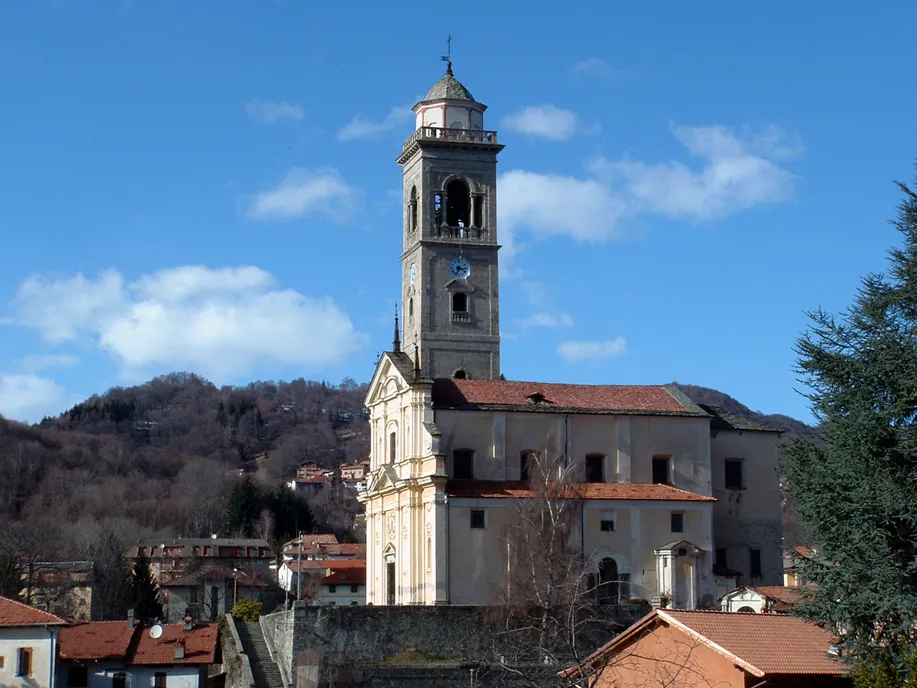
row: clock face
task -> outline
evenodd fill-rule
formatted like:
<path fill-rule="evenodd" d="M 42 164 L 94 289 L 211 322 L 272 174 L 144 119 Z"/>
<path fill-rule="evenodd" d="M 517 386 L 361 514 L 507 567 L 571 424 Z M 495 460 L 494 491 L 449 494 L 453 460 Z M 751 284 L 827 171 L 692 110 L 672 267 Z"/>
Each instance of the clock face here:
<path fill-rule="evenodd" d="M 414 285 L 416 278 L 416 265 L 412 263 L 409 269 L 409 280 L 410 284 Z"/>
<path fill-rule="evenodd" d="M 461 279 L 466 279 L 470 274 L 470 265 L 464 257 L 458 257 L 451 260 L 449 267 L 449 272 L 454 278 Z"/>

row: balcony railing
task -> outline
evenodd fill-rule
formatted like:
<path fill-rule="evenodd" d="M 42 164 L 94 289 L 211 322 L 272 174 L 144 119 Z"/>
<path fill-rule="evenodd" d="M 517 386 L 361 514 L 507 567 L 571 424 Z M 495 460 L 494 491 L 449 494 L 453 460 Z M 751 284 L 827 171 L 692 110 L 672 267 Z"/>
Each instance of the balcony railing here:
<path fill-rule="evenodd" d="M 452 322 L 471 322 L 471 317 L 470 313 L 466 312 L 452 312 Z"/>
<path fill-rule="evenodd" d="M 456 128 L 448 128 L 424 126 L 416 130 L 413 135 L 406 140 L 403 146 L 403 150 L 407 150 L 413 143 L 419 140 L 430 140 L 435 139 L 440 140 L 462 142 L 471 142 L 497 144 L 497 132 L 490 130 L 480 130 Z"/>
<path fill-rule="evenodd" d="M 451 239 L 470 240 L 485 241 L 488 239 L 488 233 L 483 227 L 474 227 L 443 225 L 434 225 L 433 234 L 436 238 Z"/>

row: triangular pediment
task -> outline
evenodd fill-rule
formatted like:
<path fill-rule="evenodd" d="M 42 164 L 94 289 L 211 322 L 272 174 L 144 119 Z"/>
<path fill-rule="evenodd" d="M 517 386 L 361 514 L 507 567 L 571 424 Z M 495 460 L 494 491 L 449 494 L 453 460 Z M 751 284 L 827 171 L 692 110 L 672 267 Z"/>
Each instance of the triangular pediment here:
<path fill-rule="evenodd" d="M 470 292 L 476 291 L 476 287 L 472 283 L 465 279 L 453 279 L 446 283 L 445 287 L 451 291 Z"/>
<path fill-rule="evenodd" d="M 367 391 L 364 404 L 370 406 L 382 399 L 389 397 L 409 387 L 410 381 L 413 377 L 413 364 L 408 356 L 402 352 L 384 352 L 381 356 Z"/>
<path fill-rule="evenodd" d="M 370 493 L 383 490 L 398 483 L 400 480 L 397 473 L 390 464 L 383 464 L 378 471 L 373 474 L 367 487 L 367 492 Z"/>
<path fill-rule="evenodd" d="M 678 556 L 691 555 L 698 555 L 705 551 L 686 540 L 683 539 L 668 543 L 655 549 L 656 554 L 667 553 L 673 554 Z"/>

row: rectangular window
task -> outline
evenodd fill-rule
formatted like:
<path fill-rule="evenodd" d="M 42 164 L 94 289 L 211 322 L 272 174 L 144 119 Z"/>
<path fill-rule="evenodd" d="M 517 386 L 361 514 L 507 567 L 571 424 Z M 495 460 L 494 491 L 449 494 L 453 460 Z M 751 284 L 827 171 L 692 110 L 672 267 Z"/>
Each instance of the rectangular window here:
<path fill-rule="evenodd" d="M 332 584 L 328 586 L 329 590 L 329 593 L 333 594 L 336 593 L 337 589 L 337 585 L 333 584 Z"/>
<path fill-rule="evenodd" d="M 725 460 L 725 489 L 743 489 L 743 472 L 742 459 L 736 459 L 733 458 Z"/>
<path fill-rule="evenodd" d="M 473 479 L 473 460 L 474 454 L 473 450 L 462 449 L 453 451 L 453 477 L 456 479 Z"/>
<path fill-rule="evenodd" d="M 684 533 L 684 514 L 679 512 L 673 512 L 671 515 L 671 533 Z"/>
<path fill-rule="evenodd" d="M 17 675 L 19 677 L 27 677 L 32 675 L 32 648 L 18 648 Z"/>
<path fill-rule="evenodd" d="M 670 484 L 670 457 L 653 457 L 652 462 L 652 482 L 655 484 Z"/>
<path fill-rule="evenodd" d="M 727 568 L 727 550 L 724 548 L 717 548 L 715 551 L 715 561 L 714 565 L 719 568 Z"/>
<path fill-rule="evenodd" d="M 156 672 L 154 675 L 154 688 L 167 688 L 167 673 L 163 672 Z"/>
<path fill-rule="evenodd" d="M 761 551 L 758 549 L 749 549 L 750 559 L 750 576 L 753 578 L 759 578 L 762 576 L 761 557 Z"/>
<path fill-rule="evenodd" d="M 112 677 L 112 688 L 126 688 L 127 681 L 127 677 L 126 673 L 118 672 L 120 673 L 115 673 Z"/>
<path fill-rule="evenodd" d="M 86 688 L 88 685 L 88 667 L 77 665 L 70 665 L 67 670 L 68 675 L 67 682 L 69 688 Z"/>
<path fill-rule="evenodd" d="M 5 665 L 5 657 L 2 655 L 0 655 L 0 669 L 3 669 Z"/>
<path fill-rule="evenodd" d="M 604 477 L 604 464 L 605 456 L 602 454 L 586 454 L 586 482 L 593 483 L 600 483 L 605 482 Z"/>
<path fill-rule="evenodd" d="M 395 463 L 396 457 L 397 438 L 395 432 L 391 432 L 389 436 L 389 463 Z"/>
<path fill-rule="evenodd" d="M 611 511 L 604 511 L 600 513 L 600 531 L 611 532 L 615 531 L 615 512 Z"/>
<path fill-rule="evenodd" d="M 359 591 L 359 585 L 351 585 L 350 587 L 351 593 L 358 593 Z"/>
<path fill-rule="evenodd" d="M 484 529 L 486 526 L 486 520 L 485 511 L 481 509 L 473 509 L 470 513 L 470 527 L 473 529 Z"/>

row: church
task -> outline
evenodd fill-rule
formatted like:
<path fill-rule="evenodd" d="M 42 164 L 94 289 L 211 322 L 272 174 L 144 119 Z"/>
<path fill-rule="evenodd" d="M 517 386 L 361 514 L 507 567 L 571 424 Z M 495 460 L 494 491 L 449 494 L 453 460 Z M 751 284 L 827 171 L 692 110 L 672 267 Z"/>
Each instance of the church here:
<path fill-rule="evenodd" d="M 777 432 L 714 407 L 696 405 L 675 387 L 656 385 L 593 385 L 508 381 L 501 373 L 497 206 L 497 158 L 503 148 L 495 131 L 484 128 L 485 107 L 455 78 L 450 61 L 445 74 L 414 107 L 415 125 L 397 160 L 403 171 L 403 250 L 401 256 L 402 322 L 396 317 L 392 349 L 381 355 L 366 397 L 371 427 L 371 471 L 365 494 L 367 546 L 367 604 L 380 605 L 494 604 L 511 579 L 506 543 L 516 504 L 530 496 L 528 463 L 544 451 L 583 468 L 577 489 L 582 505 L 576 545 L 591 572 L 614 591 L 614 603 L 640 599 L 675 608 L 713 608 L 716 597 L 738 585 L 781 585 L 781 497 L 777 473 Z"/>

